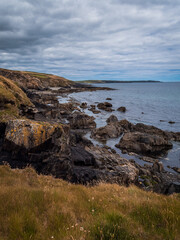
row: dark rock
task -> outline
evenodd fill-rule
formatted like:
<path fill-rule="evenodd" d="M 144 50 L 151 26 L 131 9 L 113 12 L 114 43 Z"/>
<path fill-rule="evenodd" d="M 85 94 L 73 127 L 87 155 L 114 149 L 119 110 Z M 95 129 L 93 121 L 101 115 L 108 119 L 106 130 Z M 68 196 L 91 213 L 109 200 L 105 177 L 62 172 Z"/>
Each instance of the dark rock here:
<path fill-rule="evenodd" d="M 98 108 L 105 111 L 112 112 L 113 111 L 112 108 L 112 104 L 107 102 L 103 102 L 105 103 L 99 103 L 97 106 Z"/>
<path fill-rule="evenodd" d="M 122 106 L 118 108 L 117 111 L 124 112 L 126 112 L 126 107 Z"/>
<path fill-rule="evenodd" d="M 172 148 L 172 143 L 170 143 L 167 139 L 157 135 L 139 132 L 129 132 L 124 134 L 119 143 L 119 144 L 116 145 L 116 147 L 127 150 L 129 152 L 133 152 L 147 156 L 156 156 L 160 155 L 168 150 Z"/>
<path fill-rule="evenodd" d="M 108 124 L 104 127 L 102 127 L 95 129 L 91 132 L 91 137 L 97 139 L 102 140 L 100 141 L 104 141 L 110 138 L 116 138 L 120 136 L 123 132 L 123 131 L 122 127 L 117 123 L 119 122 L 115 123 L 117 122 L 113 123 L 110 123 Z"/>
<path fill-rule="evenodd" d="M 124 130 L 127 131 L 133 131 L 134 130 L 134 126 L 136 126 L 127 120 L 125 119 L 121 120 L 120 119 L 119 123 Z"/>
<path fill-rule="evenodd" d="M 87 104 L 88 103 L 84 102 L 80 105 L 80 108 L 86 109 L 87 108 Z"/>
<path fill-rule="evenodd" d="M 89 116 L 85 114 L 79 113 L 75 113 L 74 115 L 73 113 L 72 119 L 70 121 L 70 125 L 72 129 L 91 129 L 96 127 L 96 124 L 94 120 L 95 118 L 91 116 Z"/>
<path fill-rule="evenodd" d="M 164 172 L 164 168 L 162 163 L 163 162 L 155 161 L 152 167 L 153 171 L 156 172 L 160 172 L 160 174 L 163 170 Z"/>
<path fill-rule="evenodd" d="M 176 167 L 172 167 L 172 169 L 178 173 L 180 173 L 180 168 Z"/>
<path fill-rule="evenodd" d="M 167 123 L 171 124 L 175 124 L 175 122 L 174 121 L 170 121 Z"/>
<path fill-rule="evenodd" d="M 112 100 L 112 98 L 106 98 L 106 100 Z"/>
<path fill-rule="evenodd" d="M 109 124 L 110 123 L 117 123 L 118 122 L 118 118 L 114 115 L 112 115 L 105 121 Z"/>

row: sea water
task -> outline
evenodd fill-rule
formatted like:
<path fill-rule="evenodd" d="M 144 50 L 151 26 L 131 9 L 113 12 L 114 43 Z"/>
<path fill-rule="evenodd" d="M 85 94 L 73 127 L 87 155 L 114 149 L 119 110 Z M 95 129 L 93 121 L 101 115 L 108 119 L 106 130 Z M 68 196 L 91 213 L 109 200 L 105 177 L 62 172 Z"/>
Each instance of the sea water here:
<path fill-rule="evenodd" d="M 82 92 L 70 94 L 69 97 L 75 99 L 80 102 L 87 102 L 89 105 L 107 101 L 111 103 L 115 111 L 109 112 L 102 111 L 98 114 L 94 114 L 90 111 L 86 109 L 84 112 L 96 118 L 97 127 L 106 126 L 106 119 L 112 114 L 116 115 L 119 120 L 126 119 L 133 123 L 142 123 L 155 126 L 161 129 L 169 131 L 180 132 L 180 82 L 174 83 L 165 83 L 159 82 L 157 83 L 123 83 L 101 84 L 97 84 L 93 86 L 102 87 L 107 87 L 115 89 L 115 90 L 88 92 Z M 166 169 L 167 165 L 173 166 L 180 167 L 180 142 L 173 142 L 173 149 L 168 151 L 168 154 L 161 159 Z M 119 141 L 119 137 L 118 139 L 112 139 L 108 140 L 106 144 L 113 148 L 122 155 L 121 151 L 114 146 Z M 122 106 L 125 106 L 127 110 L 125 113 L 118 112 L 117 109 Z M 112 98 L 111 101 L 106 100 L 106 98 Z M 134 158 L 131 156 L 124 156 L 127 158 Z M 174 124 L 170 124 L 169 121 L 175 122 Z"/>

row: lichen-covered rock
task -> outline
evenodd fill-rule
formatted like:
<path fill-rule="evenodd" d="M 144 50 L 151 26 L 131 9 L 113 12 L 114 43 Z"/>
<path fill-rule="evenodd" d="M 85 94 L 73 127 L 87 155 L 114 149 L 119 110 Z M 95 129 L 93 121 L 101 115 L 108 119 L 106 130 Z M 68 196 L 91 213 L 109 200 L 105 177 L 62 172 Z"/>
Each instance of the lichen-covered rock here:
<path fill-rule="evenodd" d="M 147 133 L 137 132 L 129 132 L 124 134 L 119 143 L 115 146 L 118 147 L 129 152 L 133 152 L 147 156 L 156 156 L 161 155 L 161 154 L 166 152 L 168 149 L 172 148 L 172 143 L 170 143 L 167 139 L 157 135 Z"/>
<path fill-rule="evenodd" d="M 52 124 L 44 122 L 38 122 L 27 120 L 12 120 L 7 123 L 5 134 L 4 145 L 4 149 L 8 150 L 9 151 L 20 149 L 25 149 L 26 151 L 30 151 L 35 148 L 37 148 L 40 146 L 49 144 L 49 146 L 55 146 L 64 151 L 69 140 L 68 139 L 69 128 L 66 126 L 59 124 Z"/>

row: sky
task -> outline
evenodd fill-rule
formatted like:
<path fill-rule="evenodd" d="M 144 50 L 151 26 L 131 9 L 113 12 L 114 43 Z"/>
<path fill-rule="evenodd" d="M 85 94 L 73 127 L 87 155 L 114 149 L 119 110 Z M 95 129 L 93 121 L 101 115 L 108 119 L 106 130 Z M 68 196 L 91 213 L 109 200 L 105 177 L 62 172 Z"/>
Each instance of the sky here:
<path fill-rule="evenodd" d="M 72 80 L 98 79 L 111 80 L 149 80 L 172 81 L 180 81 L 180 0 L 0 0 L 0 67 L 9 69 L 22 70 L 50 73 L 65 77 Z"/>

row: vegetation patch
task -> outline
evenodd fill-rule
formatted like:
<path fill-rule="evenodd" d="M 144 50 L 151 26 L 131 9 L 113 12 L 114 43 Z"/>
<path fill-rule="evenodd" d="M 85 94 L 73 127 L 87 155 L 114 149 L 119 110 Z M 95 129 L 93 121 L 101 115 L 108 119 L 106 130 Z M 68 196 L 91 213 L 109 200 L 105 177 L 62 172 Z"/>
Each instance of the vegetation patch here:
<path fill-rule="evenodd" d="M 2 76 L 0 76 L 0 110 L 1 110 L 0 114 L 0 118 L 1 120 L 6 119 L 8 119 L 14 116 L 15 117 L 17 117 L 19 114 L 19 107 L 22 105 L 28 106 L 32 106 L 32 104 L 28 97 L 26 95 L 13 81 Z"/>
<path fill-rule="evenodd" d="M 149 239 L 155 240 L 160 239 L 176 240 L 180 239 L 180 218 L 180 198 L 178 194 L 174 194 L 170 196 L 165 196 L 150 192 L 146 192 L 134 186 L 125 187 L 114 184 L 106 184 L 102 183 L 97 186 L 91 187 L 71 184 L 60 179 L 56 179 L 50 176 L 37 175 L 35 171 L 31 168 L 27 168 L 23 170 L 16 169 L 12 170 L 9 166 L 0 166 L 0 240 L 10 240 L 14 239 L 23 240 L 31 239 L 38 240 L 54 239 L 71 240 L 78 240 L 82 239 L 89 240 L 132 240 L 136 239 L 140 240 Z"/>

